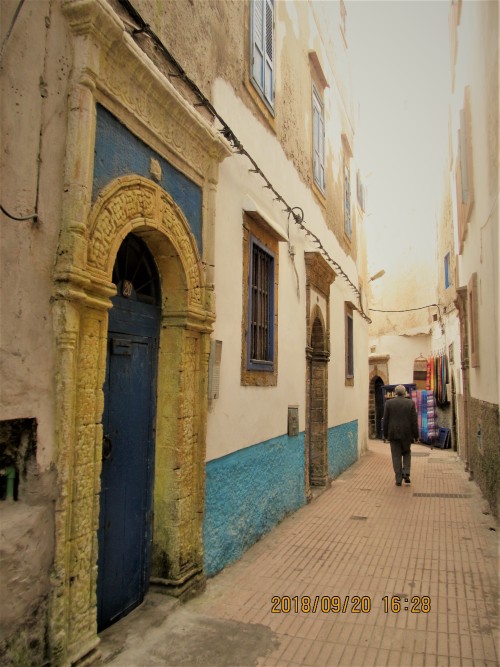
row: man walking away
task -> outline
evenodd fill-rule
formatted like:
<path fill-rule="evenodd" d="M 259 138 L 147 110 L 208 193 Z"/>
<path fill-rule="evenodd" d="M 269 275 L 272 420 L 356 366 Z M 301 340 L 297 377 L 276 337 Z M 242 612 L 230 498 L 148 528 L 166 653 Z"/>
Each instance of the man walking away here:
<path fill-rule="evenodd" d="M 403 478 L 410 485 L 411 447 L 411 443 L 419 438 L 417 412 L 414 404 L 411 399 L 406 398 L 406 388 L 402 385 L 396 385 L 395 390 L 396 396 L 392 399 L 388 399 L 385 404 L 383 420 L 383 433 L 384 441 L 389 440 L 391 449 L 392 459 L 395 475 L 396 485 L 401 486 Z"/>

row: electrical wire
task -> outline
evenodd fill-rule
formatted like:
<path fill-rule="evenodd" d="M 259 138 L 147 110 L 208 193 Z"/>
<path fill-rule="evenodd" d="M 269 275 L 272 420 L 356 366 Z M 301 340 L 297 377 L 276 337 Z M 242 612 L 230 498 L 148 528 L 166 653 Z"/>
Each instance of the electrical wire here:
<path fill-rule="evenodd" d="M 21 217 L 15 216 L 11 214 L 0 204 L 0 210 L 8 217 L 13 220 L 20 221 L 34 220 L 36 223 L 38 220 L 38 214 L 36 213 L 27 216 Z"/>
<path fill-rule="evenodd" d="M 25 0 L 20 0 L 18 5 L 14 13 L 9 27 L 6 33 L 1 46 L 0 53 L 0 63 L 2 62 L 4 50 L 6 46 L 11 34 Z"/>
<path fill-rule="evenodd" d="M 373 312 L 390 313 L 408 312 L 420 310 L 432 307 L 436 307 L 440 312 L 440 308 L 438 304 L 431 304 L 420 307 L 406 309 L 394 310 L 380 310 L 372 308 L 368 309 Z"/>
<path fill-rule="evenodd" d="M 330 255 L 317 235 L 310 231 L 304 224 L 304 213 L 302 208 L 298 206 L 291 207 L 282 195 L 278 192 L 250 154 L 243 146 L 233 131 L 192 79 L 186 73 L 182 67 L 129 0 L 119 0 L 120 4 L 140 27 L 132 31 L 132 35 L 146 34 L 163 54 L 175 66 L 176 72 L 169 72 L 170 77 L 181 79 L 194 93 L 198 100 L 194 106 L 204 106 L 213 117 L 218 120 L 222 127 L 219 131 L 232 147 L 235 153 L 246 157 L 253 167 L 248 171 L 259 175 L 265 183 L 264 187 L 270 190 L 274 196 L 274 200 L 280 202 L 286 207 L 282 210 L 292 216 L 297 226 L 310 236 L 327 262 L 336 270 L 349 285 L 357 295 L 359 305 L 357 309 L 360 314 L 370 324 L 371 320 L 364 311 L 362 306 L 360 290 L 351 280 L 339 264 Z"/>

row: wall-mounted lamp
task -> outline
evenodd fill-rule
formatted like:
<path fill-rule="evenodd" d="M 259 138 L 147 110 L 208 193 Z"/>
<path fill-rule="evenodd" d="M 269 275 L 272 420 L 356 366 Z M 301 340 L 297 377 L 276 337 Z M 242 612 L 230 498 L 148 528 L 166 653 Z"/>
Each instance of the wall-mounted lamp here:
<path fill-rule="evenodd" d="M 376 280 L 380 278 L 384 275 L 385 275 L 385 271 L 386 270 L 382 269 L 375 274 L 369 278 L 369 282 Z"/>

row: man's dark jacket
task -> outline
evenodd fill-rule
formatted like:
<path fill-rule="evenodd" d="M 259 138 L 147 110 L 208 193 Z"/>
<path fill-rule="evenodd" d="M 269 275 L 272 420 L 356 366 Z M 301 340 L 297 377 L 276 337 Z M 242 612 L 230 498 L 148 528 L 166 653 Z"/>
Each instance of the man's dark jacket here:
<path fill-rule="evenodd" d="M 388 399 L 385 404 L 383 420 L 383 428 L 384 438 L 392 442 L 399 441 L 405 446 L 410 445 L 413 441 L 419 437 L 417 412 L 413 400 L 403 397 L 397 396 L 394 398 Z"/>

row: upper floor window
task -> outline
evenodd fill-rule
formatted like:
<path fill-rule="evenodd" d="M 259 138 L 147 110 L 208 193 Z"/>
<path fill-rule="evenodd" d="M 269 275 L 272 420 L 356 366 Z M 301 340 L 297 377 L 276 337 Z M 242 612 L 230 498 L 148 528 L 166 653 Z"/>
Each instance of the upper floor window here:
<path fill-rule="evenodd" d="M 352 232 L 351 209 L 351 196 L 350 173 L 349 157 L 344 156 L 344 167 L 343 165 L 344 173 L 344 230 L 347 237 L 351 240 Z"/>
<path fill-rule="evenodd" d="M 365 187 L 362 182 L 359 170 L 357 171 L 356 182 L 357 200 L 359 206 L 364 213 L 365 209 Z"/>
<path fill-rule="evenodd" d="M 464 97 L 464 106 L 460 113 L 460 127 L 458 131 L 458 139 L 456 169 L 457 218 L 458 222 L 459 255 L 462 251 L 467 231 L 467 224 L 470 218 L 471 213 L 474 200 L 474 189 L 473 176 L 472 153 L 471 115 L 470 108 L 470 92 L 469 87 L 466 87 Z"/>
<path fill-rule="evenodd" d="M 242 339 L 241 370 L 241 384 L 245 386 L 276 386 L 278 371 L 278 287 L 279 265 L 279 243 L 287 240 L 287 236 L 277 223 L 266 215 L 248 196 L 244 203 L 243 226 L 243 286 Z"/>
<path fill-rule="evenodd" d="M 248 369 L 273 370 L 274 350 L 274 255 L 255 238 L 251 238 L 248 313 Z"/>
<path fill-rule="evenodd" d="M 479 318 L 478 295 L 478 281 L 477 274 L 476 272 L 471 275 L 468 285 L 468 314 L 470 338 L 469 339 L 470 362 L 471 368 L 479 367 Z"/>
<path fill-rule="evenodd" d="M 274 0 L 252 0 L 251 5 L 251 79 L 259 93 L 269 107 L 274 110 Z"/>
<path fill-rule="evenodd" d="M 345 305 L 345 376 L 347 385 L 352 385 L 354 382 L 354 338 L 353 315 L 353 308 L 352 304 L 346 302 Z"/>
<path fill-rule="evenodd" d="M 313 133 L 313 171 L 314 181 L 323 194 L 325 191 L 325 137 L 324 108 L 322 99 L 314 82 L 312 88 Z"/>
<path fill-rule="evenodd" d="M 339 6 L 340 10 L 340 27 L 345 46 L 347 47 L 347 11 L 346 6 L 344 0 L 340 0 Z"/>
<path fill-rule="evenodd" d="M 450 277 L 450 254 L 449 252 L 445 255 L 444 262 L 444 277 L 445 289 L 446 289 L 450 286 L 451 282 Z"/>

